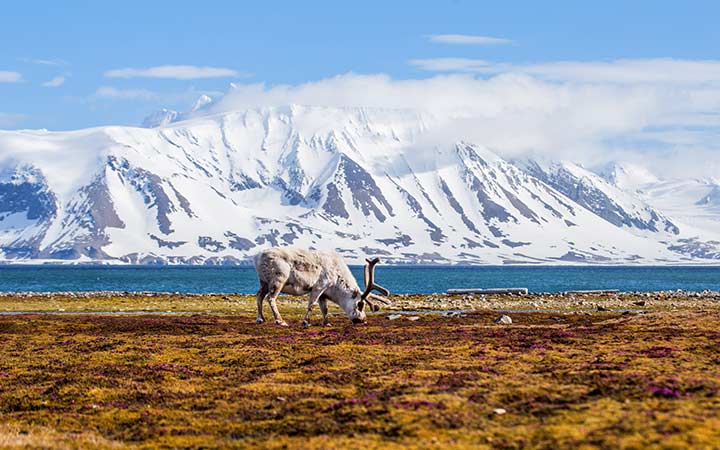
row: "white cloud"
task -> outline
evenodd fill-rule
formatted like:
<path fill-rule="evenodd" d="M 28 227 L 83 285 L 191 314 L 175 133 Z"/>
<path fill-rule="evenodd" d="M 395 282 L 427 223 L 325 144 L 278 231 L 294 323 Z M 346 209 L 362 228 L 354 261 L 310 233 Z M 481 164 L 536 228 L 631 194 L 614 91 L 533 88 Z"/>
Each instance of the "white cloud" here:
<path fill-rule="evenodd" d="M 480 78 L 472 74 L 437 75 L 429 78 L 397 80 L 385 75 L 358 75 L 352 73 L 295 85 L 236 84 L 213 108 L 213 112 L 292 104 L 350 107 L 408 108 L 426 111 L 441 119 L 442 127 L 433 130 L 433 140 L 446 141 L 466 140 L 481 144 L 506 157 L 539 154 L 554 158 L 566 158 L 592 165 L 606 162 L 611 158 L 649 160 L 666 175 L 687 173 L 688 165 L 694 165 L 697 174 L 708 174 L 720 170 L 720 145 L 716 137 L 720 134 L 720 86 L 714 83 L 713 63 L 686 61 L 682 66 L 702 68 L 701 73 L 687 74 L 676 65 L 669 75 L 643 74 L 636 68 L 618 65 L 614 71 L 585 73 L 565 72 L 563 76 L 548 77 L 549 71 L 532 74 L 513 70 Z M 691 131 L 698 126 L 710 128 L 702 133 Z M 687 161 L 699 155 L 705 156 L 702 160 Z M 636 67 L 656 67 L 649 62 Z"/>
<path fill-rule="evenodd" d="M 518 64 L 496 63 L 483 60 L 462 58 L 431 58 L 410 60 L 409 64 L 428 71 L 443 72 L 456 72 L 486 74 L 517 73 L 530 75 L 548 80 L 602 83 L 720 83 L 720 60 L 687 60 L 667 58 L 647 59 L 625 59 L 609 61 L 563 61 L 534 64 Z"/>
<path fill-rule="evenodd" d="M 18 82 L 22 81 L 22 76 L 20 73 L 13 71 L 0 71 L 0 83 L 9 83 Z"/>
<path fill-rule="evenodd" d="M 423 70 L 438 72 L 480 72 L 487 71 L 496 66 L 487 61 L 478 59 L 458 58 L 447 58 L 414 59 L 409 61 L 410 65 L 417 67 Z"/>
<path fill-rule="evenodd" d="M 42 83 L 42 86 L 47 87 L 58 87 L 64 84 L 66 80 L 66 76 L 57 76 L 52 79 L 46 82 Z"/>
<path fill-rule="evenodd" d="M 153 91 L 142 89 L 120 89 L 109 86 L 102 86 L 97 89 L 93 97 L 100 98 L 123 100 L 142 100 L 146 101 L 159 100 L 161 95 Z"/>
<path fill-rule="evenodd" d="M 110 70 L 105 72 L 105 77 L 118 78 L 130 78 L 139 77 L 162 78 L 179 79 L 183 80 L 209 78 L 235 77 L 242 76 L 239 72 L 232 69 L 217 67 L 204 67 L 188 65 L 166 65 L 147 68 L 127 68 Z"/>
<path fill-rule="evenodd" d="M 666 59 L 619 60 L 608 62 L 576 62 L 570 61 L 531 65 L 518 68 L 523 72 L 552 79 L 565 80 L 578 80 L 588 82 L 645 83 L 693 83 L 720 82 L 720 60 L 683 60 L 666 58 Z"/>
<path fill-rule="evenodd" d="M 20 61 L 31 64 L 51 66 L 66 66 L 70 64 L 60 59 L 47 59 L 25 58 L 20 58 Z"/>
<path fill-rule="evenodd" d="M 473 45 L 502 45 L 511 44 L 513 41 L 509 39 L 484 36 L 459 34 L 435 34 L 428 36 L 429 41 L 435 43 L 450 44 Z"/>

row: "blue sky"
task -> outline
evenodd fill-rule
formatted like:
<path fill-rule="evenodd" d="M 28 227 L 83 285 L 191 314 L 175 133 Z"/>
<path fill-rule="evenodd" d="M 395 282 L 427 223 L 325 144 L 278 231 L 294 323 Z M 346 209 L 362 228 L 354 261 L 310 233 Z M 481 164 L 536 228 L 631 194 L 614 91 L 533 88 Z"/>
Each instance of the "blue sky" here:
<path fill-rule="evenodd" d="M 514 68 L 561 61 L 583 63 L 670 58 L 686 61 L 718 61 L 720 2 L 607 1 L 603 2 L 537 2 L 421 1 L 303 2 L 146 1 L 98 2 L 68 0 L 63 2 L 37 1 L 7 2 L 0 6 L 3 20 L 0 29 L 0 129 L 39 128 L 62 130 L 110 124 L 134 125 L 161 106 L 185 110 L 202 92 L 225 92 L 230 82 L 297 85 L 350 72 L 361 74 L 385 74 L 394 80 L 423 79 L 449 72 L 471 73 L 477 77 L 487 77 L 508 65 Z M 715 82 L 715 68 L 703 66 L 697 70 L 709 71 L 701 83 Z M 481 36 L 507 40 L 491 43 L 464 43 Z M 492 61 L 493 70 L 476 70 L 479 62 Z M 165 66 L 193 66 L 160 70 L 147 70 Z"/>

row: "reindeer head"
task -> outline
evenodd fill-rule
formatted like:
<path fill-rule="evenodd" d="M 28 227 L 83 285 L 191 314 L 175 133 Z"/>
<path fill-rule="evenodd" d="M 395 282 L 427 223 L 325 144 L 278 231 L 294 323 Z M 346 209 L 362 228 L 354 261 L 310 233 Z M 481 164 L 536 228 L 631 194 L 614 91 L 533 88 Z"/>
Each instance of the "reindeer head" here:
<path fill-rule="evenodd" d="M 379 257 L 372 260 L 368 259 L 364 270 L 365 291 L 361 292 L 350 271 L 345 265 L 347 274 L 342 277 L 344 281 L 337 288 L 326 290 L 323 295 L 335 302 L 345 311 L 349 319 L 354 323 L 362 323 L 366 322 L 366 308 L 370 308 L 373 312 L 379 310 L 378 302 L 390 305 L 390 301 L 382 296 L 371 292 L 375 289 L 384 295 L 389 295 L 389 291 L 383 287 L 378 285 L 374 281 L 374 267 L 379 261 Z"/>

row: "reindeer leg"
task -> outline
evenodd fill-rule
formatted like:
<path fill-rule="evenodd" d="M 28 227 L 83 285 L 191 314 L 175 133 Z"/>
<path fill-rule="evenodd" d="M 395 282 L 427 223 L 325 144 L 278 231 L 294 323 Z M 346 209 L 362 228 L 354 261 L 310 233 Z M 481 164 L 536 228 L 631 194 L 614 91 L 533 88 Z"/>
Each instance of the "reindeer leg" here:
<path fill-rule="evenodd" d="M 269 304 L 274 317 L 275 323 L 278 325 L 287 327 L 288 325 L 282 318 L 278 309 L 276 301 L 277 297 L 280 293 L 282 289 L 283 284 L 277 283 L 270 288 L 268 293 L 265 297 L 265 299 Z"/>
<path fill-rule="evenodd" d="M 314 305 L 322 295 L 324 289 L 319 289 L 313 288 L 313 290 L 311 291 L 307 309 L 305 316 L 302 322 L 303 326 L 307 327 L 311 325 L 309 320 L 312 308 Z"/>
<path fill-rule="evenodd" d="M 262 283 L 258 291 L 256 296 L 257 306 L 257 310 L 256 323 L 261 323 L 265 322 L 262 309 L 263 305 L 263 300 L 267 294 L 269 289 L 266 283 Z"/>
<path fill-rule="evenodd" d="M 322 313 L 323 319 L 323 323 L 322 321 L 323 326 L 329 326 L 328 313 L 327 297 L 323 296 L 321 296 L 318 302 Z"/>

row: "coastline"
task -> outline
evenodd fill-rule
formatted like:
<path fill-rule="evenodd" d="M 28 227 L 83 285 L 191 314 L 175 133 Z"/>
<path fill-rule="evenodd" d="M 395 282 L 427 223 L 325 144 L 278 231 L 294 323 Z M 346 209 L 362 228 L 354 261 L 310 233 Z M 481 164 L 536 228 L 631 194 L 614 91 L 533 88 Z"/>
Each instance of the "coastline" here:
<path fill-rule="evenodd" d="M 530 293 L 523 295 L 500 294 L 496 295 L 400 294 L 390 296 L 391 305 L 383 308 L 379 315 L 400 311 L 415 311 L 419 313 L 431 311 L 491 311 L 593 313 L 612 312 L 642 312 L 684 310 L 720 309 L 720 291 L 687 292 L 678 290 L 651 292 L 621 292 L 609 294 L 581 293 Z M 255 295 L 230 293 L 203 294 L 158 292 L 129 292 L 103 291 L 94 292 L 0 292 L 0 312 L 13 313 L 108 313 L 115 314 L 162 313 L 185 314 L 241 315 L 254 315 L 256 307 Z M 279 304 L 292 310 L 303 311 L 307 304 L 307 296 L 289 296 L 281 295 L 278 299 Z M 331 313 L 338 313 L 338 308 L 331 304 L 330 309 Z"/>

